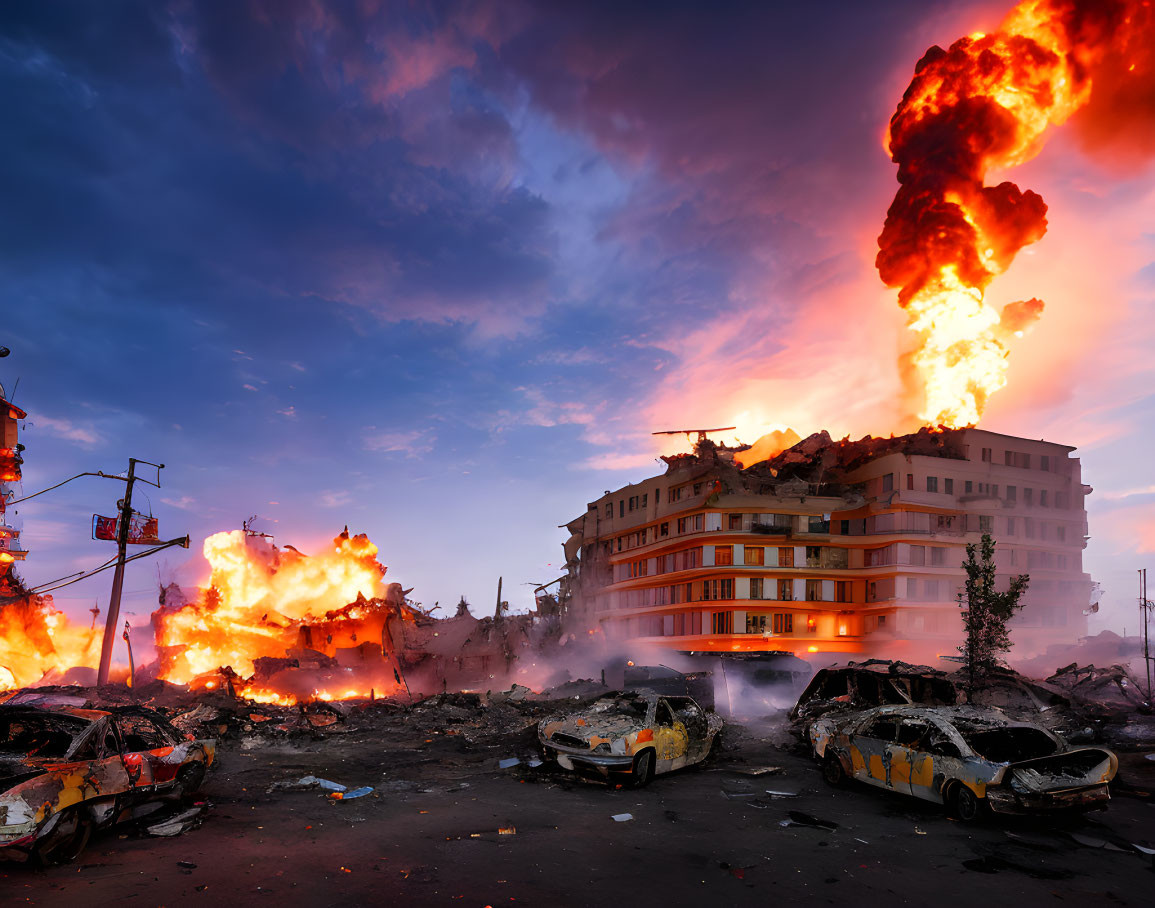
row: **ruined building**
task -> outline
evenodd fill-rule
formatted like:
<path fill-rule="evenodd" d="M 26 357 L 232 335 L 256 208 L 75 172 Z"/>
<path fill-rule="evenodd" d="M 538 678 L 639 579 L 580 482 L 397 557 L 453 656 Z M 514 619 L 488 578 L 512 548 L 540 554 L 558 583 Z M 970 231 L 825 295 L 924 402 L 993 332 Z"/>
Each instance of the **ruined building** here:
<path fill-rule="evenodd" d="M 608 640 L 646 641 L 683 651 L 789 651 L 797 654 L 884 651 L 896 657 L 955 653 L 962 631 L 957 595 L 964 583 L 965 546 L 988 531 L 996 539 L 999 578 L 1025 572 L 1031 579 L 1024 610 L 1015 619 L 1015 641 L 1024 648 L 1071 641 L 1084 634 L 1092 582 L 1081 570 L 1087 529 L 1080 464 L 1071 447 L 972 429 L 923 430 L 905 437 L 834 441 L 823 431 L 764 461 L 742 466 L 747 447 L 727 448 L 702 439 L 693 453 L 665 457 L 667 472 L 602 496 L 567 526 L 567 632 L 604 634 Z"/>
<path fill-rule="evenodd" d="M 8 524 L 12 523 L 8 518 L 8 500 L 14 496 L 8 484 L 20 481 L 23 446 L 18 443 L 17 430 L 17 420 L 25 418 L 26 414 L 7 400 L 4 390 L 0 385 L 0 598 L 11 596 L 12 569 L 15 561 L 23 560 L 27 554 L 19 542 L 20 530 Z"/>

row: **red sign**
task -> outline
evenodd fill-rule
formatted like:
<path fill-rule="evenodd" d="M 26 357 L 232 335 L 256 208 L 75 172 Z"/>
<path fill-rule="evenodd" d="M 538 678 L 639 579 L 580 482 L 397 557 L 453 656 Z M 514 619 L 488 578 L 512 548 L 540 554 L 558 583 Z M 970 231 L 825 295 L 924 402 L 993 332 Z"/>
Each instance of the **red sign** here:
<path fill-rule="evenodd" d="M 130 520 L 127 543 L 151 545 L 160 543 L 159 535 L 158 519 L 140 514 L 134 513 Z M 105 517 L 98 515 L 93 515 L 92 538 L 98 540 L 117 541 L 119 519 L 115 517 Z"/>

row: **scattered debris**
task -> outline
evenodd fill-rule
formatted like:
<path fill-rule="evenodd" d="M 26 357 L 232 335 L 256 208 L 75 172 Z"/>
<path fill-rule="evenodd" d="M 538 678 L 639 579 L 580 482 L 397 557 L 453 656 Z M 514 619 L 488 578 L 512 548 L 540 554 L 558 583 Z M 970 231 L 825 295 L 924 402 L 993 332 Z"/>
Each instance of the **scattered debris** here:
<path fill-rule="evenodd" d="M 499 835 L 516 835 L 517 831 L 515 826 L 509 826 L 507 827 L 499 827 L 498 832 Z"/>
<path fill-rule="evenodd" d="M 499 769 L 508 769 L 520 765 L 521 761 L 519 758 L 513 757 L 514 758 L 500 759 L 498 765 Z"/>
<path fill-rule="evenodd" d="M 182 812 L 160 823 L 147 827 L 147 832 L 151 835 L 161 837 L 169 837 L 179 835 L 200 825 L 209 805 L 205 802 Z"/>
<path fill-rule="evenodd" d="M 370 787 L 362 787 L 349 791 L 336 791 L 330 797 L 336 800 L 349 800 L 359 798 L 373 793 L 374 788 Z"/>
<path fill-rule="evenodd" d="M 612 815 L 612 819 L 616 822 L 625 822 L 632 821 L 634 818 L 631 813 L 624 813 L 620 814 Z"/>
<path fill-rule="evenodd" d="M 800 811 L 792 810 L 788 812 L 788 819 L 780 822 L 780 826 L 800 826 L 820 829 L 828 831 L 833 831 L 839 828 L 839 824 L 832 821 L 827 821 Z"/>

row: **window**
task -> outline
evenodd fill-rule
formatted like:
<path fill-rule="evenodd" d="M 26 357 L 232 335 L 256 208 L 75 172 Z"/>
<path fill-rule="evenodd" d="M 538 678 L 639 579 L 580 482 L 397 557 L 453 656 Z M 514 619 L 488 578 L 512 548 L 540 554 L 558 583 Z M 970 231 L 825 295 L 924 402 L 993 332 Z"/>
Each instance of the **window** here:
<path fill-rule="evenodd" d="M 625 517 L 625 507 L 626 503 L 624 499 L 619 501 L 619 517 Z"/>
<path fill-rule="evenodd" d="M 850 535 L 850 521 L 845 519 L 840 521 L 840 535 Z"/>
<path fill-rule="evenodd" d="M 728 530 L 742 530 L 742 514 L 730 514 L 728 517 Z"/>
<path fill-rule="evenodd" d="M 971 494 L 973 491 L 973 482 L 970 480 L 966 480 L 964 483 L 964 494 Z"/>
<path fill-rule="evenodd" d="M 882 478 L 882 490 L 884 493 L 893 491 L 894 485 L 894 474 L 887 473 Z"/>
<path fill-rule="evenodd" d="M 637 509 L 639 500 L 639 496 L 630 496 L 628 500 L 628 510 L 632 512 Z"/>
<path fill-rule="evenodd" d="M 696 496 L 700 494 L 702 490 L 703 486 L 703 482 L 698 482 L 693 484 L 692 489 L 692 494 Z"/>
<path fill-rule="evenodd" d="M 906 599 L 917 599 L 917 579 L 909 576 L 906 580 Z"/>
<path fill-rule="evenodd" d="M 940 594 L 940 581 L 936 580 L 926 580 L 924 583 L 924 596 L 927 601 L 938 601 Z"/>
<path fill-rule="evenodd" d="M 909 563 L 912 565 L 925 565 L 925 546 L 919 545 L 910 545 L 910 559 Z"/>
<path fill-rule="evenodd" d="M 733 580 L 728 578 L 726 579 L 718 579 L 706 580 L 702 582 L 702 601 L 723 600 L 730 600 L 734 599 Z"/>
<path fill-rule="evenodd" d="M 606 519 L 613 519 L 613 502 L 607 502 L 605 509 L 605 515 Z"/>
<path fill-rule="evenodd" d="M 660 526 L 660 537 L 667 537 L 669 534 L 669 522 L 663 522 Z"/>
<path fill-rule="evenodd" d="M 926 480 L 926 488 L 927 492 L 931 492 L 938 493 L 938 477 L 928 476 Z"/>
<path fill-rule="evenodd" d="M 808 532 L 813 533 L 829 533 L 829 520 L 820 516 L 812 516 L 808 518 Z"/>
<path fill-rule="evenodd" d="M 1031 488 L 1024 487 L 1023 492 L 1023 501 L 1026 506 L 1033 506 L 1034 490 Z"/>
<path fill-rule="evenodd" d="M 980 532 L 989 533 L 992 531 L 992 517 L 988 515 L 979 515 L 979 526 Z"/>
<path fill-rule="evenodd" d="M 1008 536 L 1014 536 L 1016 531 L 1016 523 L 1015 518 L 1011 517 L 1006 519 L 1006 531 Z"/>
<path fill-rule="evenodd" d="M 806 558 L 806 565 L 809 567 L 819 567 L 821 559 L 821 546 L 805 546 Z"/>
<path fill-rule="evenodd" d="M 871 581 L 868 585 L 868 601 L 877 601 L 877 582 Z"/>
<path fill-rule="evenodd" d="M 953 494 L 953 478 L 944 478 L 944 493 L 950 495 L 948 494 Z"/>
<path fill-rule="evenodd" d="M 748 613 L 746 621 L 746 632 L 753 634 L 765 634 L 769 629 L 767 626 L 767 615 L 763 613 Z"/>
<path fill-rule="evenodd" d="M 744 564 L 749 565 L 764 565 L 764 558 L 765 548 L 757 546 L 746 546 L 744 550 Z"/>
<path fill-rule="evenodd" d="M 811 615 L 812 616 L 807 616 L 806 629 L 808 633 L 816 633 L 818 623 L 816 617 Z"/>
<path fill-rule="evenodd" d="M 1031 459 L 1030 454 L 1021 452 L 1005 451 L 1005 465 L 1026 469 L 1030 469 Z"/>
<path fill-rule="evenodd" d="M 907 474 L 907 490 L 914 490 L 914 478 L 913 474 Z"/>
<path fill-rule="evenodd" d="M 793 633 L 793 615 L 789 613 L 775 613 L 773 616 L 773 632 L 777 634 L 786 634 Z"/>
<path fill-rule="evenodd" d="M 764 598 L 763 593 L 763 578 L 752 578 L 750 581 L 750 599 L 756 599 L 760 600 Z"/>
<path fill-rule="evenodd" d="M 851 602 L 851 597 L 852 587 L 850 581 L 836 581 L 836 601 L 841 602 Z"/>
<path fill-rule="evenodd" d="M 1044 489 L 1039 489 L 1039 503 L 1040 507 L 1048 507 L 1048 490 Z M 1030 501 L 1028 497 L 1027 502 L 1029 505 Z"/>
<path fill-rule="evenodd" d="M 806 601 L 822 601 L 822 580 L 808 579 L 806 582 L 805 591 Z"/>
<path fill-rule="evenodd" d="M 793 601 L 793 582 L 788 579 L 778 579 L 778 599 L 782 601 Z"/>
<path fill-rule="evenodd" d="M 722 566 L 733 565 L 733 546 L 714 546 L 715 565 Z"/>
<path fill-rule="evenodd" d="M 711 621 L 712 633 L 717 634 L 733 634 L 733 612 L 713 612 Z"/>
<path fill-rule="evenodd" d="M 1017 486 L 1007 485 L 1007 500 L 1014 503 L 1017 499 Z"/>
<path fill-rule="evenodd" d="M 930 559 L 930 564 L 933 566 L 941 566 L 945 564 L 945 549 L 940 547 L 929 547 Z"/>
<path fill-rule="evenodd" d="M 794 567 L 794 549 L 791 547 L 779 547 L 778 552 L 778 563 L 780 567 Z"/>
<path fill-rule="evenodd" d="M 984 462 L 992 462 L 992 448 L 981 448 L 981 460 Z"/>
<path fill-rule="evenodd" d="M 642 495 L 641 500 L 641 508 L 643 509 L 647 508 L 648 504 L 648 492 Z"/>
<path fill-rule="evenodd" d="M 879 615 L 877 618 L 877 622 L 879 627 L 885 626 L 887 619 L 887 615 Z"/>
<path fill-rule="evenodd" d="M 1058 541 L 1066 541 L 1066 529 L 1065 525 L 1060 524 L 1055 527 L 1057 535 Z"/>

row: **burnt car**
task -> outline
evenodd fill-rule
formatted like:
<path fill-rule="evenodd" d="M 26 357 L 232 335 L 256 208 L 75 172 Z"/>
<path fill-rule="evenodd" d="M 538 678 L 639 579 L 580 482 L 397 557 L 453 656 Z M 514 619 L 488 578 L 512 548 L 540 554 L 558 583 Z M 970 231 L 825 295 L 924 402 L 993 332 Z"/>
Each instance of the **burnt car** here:
<path fill-rule="evenodd" d="M 1070 747 L 1061 737 L 1038 725 L 1010 720 L 1000 712 L 966 707 L 928 708 L 913 706 L 884 706 L 853 714 L 831 715 L 815 720 L 808 729 L 814 757 L 822 764 L 824 778 L 834 786 L 850 779 L 942 804 L 958 819 L 974 820 L 988 809 L 1000 813 L 1023 813 L 1067 808 L 1084 809 L 1104 806 L 1109 799 L 1108 785 L 1119 765 L 1114 753 L 1098 747 Z"/>
<path fill-rule="evenodd" d="M 664 665 L 651 666 L 628 663 L 623 672 L 623 688 L 630 690 L 646 690 L 665 695 L 689 696 L 706 709 L 711 710 L 715 709 L 715 698 L 713 677 L 710 671 L 701 671 L 685 673 Z"/>
<path fill-rule="evenodd" d="M 215 742 L 183 735 L 158 713 L 136 706 L 104 711 L 62 706 L 42 707 L 0 705 L 0 859 L 31 859 L 47 864 L 68 862 L 80 855 L 93 831 L 125 819 L 144 802 L 188 796 L 198 788 L 215 754 Z"/>
<path fill-rule="evenodd" d="M 654 775 L 672 771 L 701 762 L 711 751 L 723 727 L 723 719 L 715 713 L 709 712 L 688 696 L 660 695 L 655 691 L 611 691 L 566 716 L 543 719 L 538 728 L 538 737 L 546 757 L 556 761 L 561 768 L 608 779 L 616 777 L 636 787 L 646 785 Z"/>
<path fill-rule="evenodd" d="M 891 704 L 914 704 L 948 706 L 959 703 L 959 693 L 956 686 L 944 672 L 924 666 L 886 660 L 873 659 L 823 668 L 816 673 L 802 692 L 788 717 L 795 722 L 805 722 L 831 712 L 859 711 L 867 708 Z"/>

